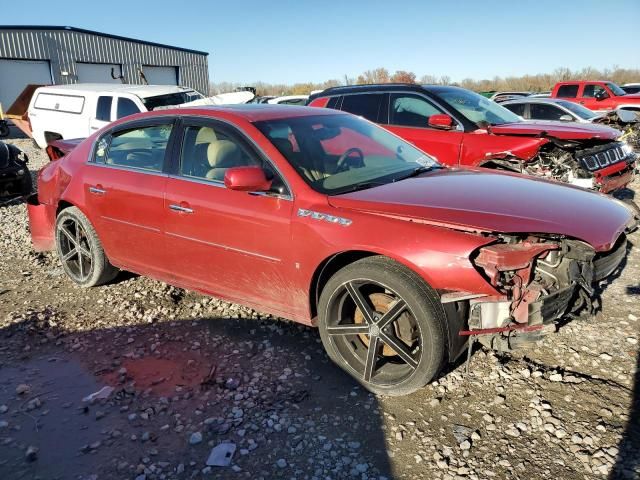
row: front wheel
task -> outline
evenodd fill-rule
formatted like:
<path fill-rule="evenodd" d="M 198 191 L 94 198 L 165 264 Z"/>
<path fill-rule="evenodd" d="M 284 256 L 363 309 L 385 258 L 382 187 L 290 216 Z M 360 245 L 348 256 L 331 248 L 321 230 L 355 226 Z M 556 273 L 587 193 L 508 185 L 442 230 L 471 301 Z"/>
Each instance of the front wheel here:
<path fill-rule="evenodd" d="M 443 362 L 445 346 L 445 315 L 436 292 L 411 270 L 385 257 L 375 256 L 356 261 L 339 271 L 328 281 L 321 294 L 319 304 L 319 330 L 324 347 L 332 360 L 373 393 L 392 396 L 406 395 L 422 387 L 438 374 Z"/>
<path fill-rule="evenodd" d="M 117 274 L 118 270 L 112 266 L 107 258 L 97 234 L 87 217 L 76 207 L 71 207 L 61 211 L 57 218 L 55 230 L 56 249 L 64 271 L 76 284 L 82 287 L 90 287 L 106 283 L 113 279 Z"/>

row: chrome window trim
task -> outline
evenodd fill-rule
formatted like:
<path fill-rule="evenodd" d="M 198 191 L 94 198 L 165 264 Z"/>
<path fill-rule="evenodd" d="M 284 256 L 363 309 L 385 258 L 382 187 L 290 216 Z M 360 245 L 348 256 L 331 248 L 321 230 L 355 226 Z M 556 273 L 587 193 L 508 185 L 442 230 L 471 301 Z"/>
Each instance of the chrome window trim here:
<path fill-rule="evenodd" d="M 86 165 L 117 170 L 121 170 L 126 171 L 148 175 L 153 175 L 161 177 L 168 177 L 169 175 L 161 170 L 160 171 L 150 170 L 140 168 L 124 166 L 103 163 L 91 162 L 86 162 Z"/>
<path fill-rule="evenodd" d="M 288 191 L 288 195 L 280 195 L 277 197 L 289 200 L 293 200 L 295 195 L 288 181 L 277 166 L 257 143 L 250 137 L 243 133 L 239 126 L 225 119 L 199 114 L 187 114 L 189 115 L 180 116 L 183 122 L 183 130 L 187 126 L 184 122 L 190 118 L 194 118 L 217 121 L 233 129 L 234 132 L 240 135 L 240 137 L 249 142 L 256 150 L 261 157 L 269 164 L 280 177 Z M 277 151 L 277 149 L 266 136 L 265 138 Z M 178 178 L 190 178 L 180 176 Z M 247 121 L 253 125 L 253 122 Z"/>

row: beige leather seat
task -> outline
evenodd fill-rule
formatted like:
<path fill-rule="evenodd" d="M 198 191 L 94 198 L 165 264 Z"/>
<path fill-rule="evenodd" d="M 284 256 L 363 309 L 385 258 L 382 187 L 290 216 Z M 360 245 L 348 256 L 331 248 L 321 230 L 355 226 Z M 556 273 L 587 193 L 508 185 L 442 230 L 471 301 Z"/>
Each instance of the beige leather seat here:
<path fill-rule="evenodd" d="M 198 130 L 195 141 L 195 145 L 205 144 L 209 144 L 217 141 L 217 137 L 214 130 L 209 127 L 203 127 Z"/>
<path fill-rule="evenodd" d="M 223 181 L 225 173 L 228 168 L 239 166 L 245 166 L 248 164 L 244 161 L 242 152 L 238 146 L 233 142 L 228 140 L 218 140 L 209 144 L 207 151 L 207 156 L 210 168 L 206 175 L 206 179 Z"/>

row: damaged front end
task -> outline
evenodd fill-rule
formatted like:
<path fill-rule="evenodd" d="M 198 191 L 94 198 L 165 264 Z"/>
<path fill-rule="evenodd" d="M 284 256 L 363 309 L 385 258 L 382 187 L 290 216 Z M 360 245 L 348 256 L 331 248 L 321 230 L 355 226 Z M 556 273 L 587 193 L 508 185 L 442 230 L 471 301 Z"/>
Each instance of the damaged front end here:
<path fill-rule="evenodd" d="M 543 144 L 536 154 L 530 158 L 526 159 L 519 158 L 506 152 L 501 158 L 491 158 L 491 163 L 520 173 L 562 182 L 572 185 L 605 193 L 610 193 L 626 187 L 633 179 L 637 155 L 631 145 L 625 141 L 604 141 L 596 138 L 585 141 L 566 141 L 546 136 L 547 143 Z"/>
<path fill-rule="evenodd" d="M 539 340 L 544 333 L 555 330 L 555 323 L 562 318 L 570 318 L 592 313 L 599 304 L 599 299 L 594 287 L 598 282 L 605 279 L 619 267 L 626 255 L 626 237 L 622 233 L 613 248 L 606 253 L 598 253 L 589 245 L 581 241 L 560 237 L 525 237 L 502 235 L 497 242 L 479 249 L 473 260 L 475 266 L 501 295 L 496 297 L 483 297 L 469 300 L 468 329 L 459 333 L 464 336 L 472 336 L 488 347 L 499 350 L 513 349 L 520 344 Z"/>

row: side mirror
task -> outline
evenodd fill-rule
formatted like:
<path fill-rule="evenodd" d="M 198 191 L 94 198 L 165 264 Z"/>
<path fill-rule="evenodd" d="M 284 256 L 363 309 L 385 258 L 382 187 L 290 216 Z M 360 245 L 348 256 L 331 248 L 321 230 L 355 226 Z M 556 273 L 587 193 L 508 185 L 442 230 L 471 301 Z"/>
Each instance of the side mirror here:
<path fill-rule="evenodd" d="M 448 115 L 444 114 L 435 114 L 430 116 L 428 120 L 428 124 L 430 127 L 448 130 L 453 128 L 454 123 L 452 117 Z"/>
<path fill-rule="evenodd" d="M 597 101 L 601 101 L 607 98 L 609 98 L 609 94 L 605 91 L 598 91 L 600 92 L 596 93 L 595 98 Z"/>
<path fill-rule="evenodd" d="M 574 120 L 572 116 L 568 114 L 564 114 L 559 117 L 560 122 L 561 121 L 566 122 L 570 122 Z"/>
<path fill-rule="evenodd" d="M 250 166 L 246 167 L 233 167 L 226 170 L 224 177 L 224 184 L 228 189 L 233 190 L 252 192 L 262 192 L 267 191 L 270 189 L 272 181 L 267 178 L 265 172 L 261 167 L 255 166 Z"/>

